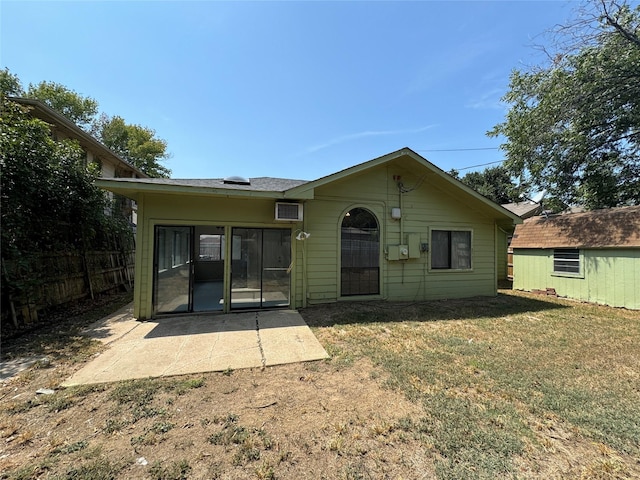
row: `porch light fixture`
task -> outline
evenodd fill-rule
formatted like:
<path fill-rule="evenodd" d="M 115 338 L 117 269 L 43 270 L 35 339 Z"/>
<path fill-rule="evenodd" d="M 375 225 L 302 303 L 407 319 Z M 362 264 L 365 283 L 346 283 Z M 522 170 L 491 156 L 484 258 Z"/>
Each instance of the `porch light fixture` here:
<path fill-rule="evenodd" d="M 301 231 L 295 236 L 296 240 L 303 241 L 307 239 L 311 236 L 311 234 L 303 231 Z"/>

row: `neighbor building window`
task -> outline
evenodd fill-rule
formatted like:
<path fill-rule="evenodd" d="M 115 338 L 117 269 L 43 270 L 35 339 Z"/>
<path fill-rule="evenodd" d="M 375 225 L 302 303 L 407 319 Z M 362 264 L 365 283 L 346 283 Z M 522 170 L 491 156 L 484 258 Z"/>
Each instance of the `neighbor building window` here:
<path fill-rule="evenodd" d="M 431 269 L 437 269 L 466 270 L 471 269 L 471 231 L 432 230 L 431 235 Z"/>
<path fill-rule="evenodd" d="M 554 249 L 554 267 L 553 269 L 554 273 L 575 274 L 580 274 L 580 255 L 578 249 Z"/>
<path fill-rule="evenodd" d="M 360 295 L 376 295 L 380 293 L 379 284 L 380 233 L 377 220 L 371 212 L 362 208 L 355 208 L 346 213 L 341 225 L 341 296 Z"/>

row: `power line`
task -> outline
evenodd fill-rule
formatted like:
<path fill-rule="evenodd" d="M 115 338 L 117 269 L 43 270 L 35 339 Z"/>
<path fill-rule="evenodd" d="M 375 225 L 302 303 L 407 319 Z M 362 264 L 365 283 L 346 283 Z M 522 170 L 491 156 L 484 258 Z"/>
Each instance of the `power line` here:
<path fill-rule="evenodd" d="M 494 150 L 498 150 L 501 148 L 499 147 L 482 147 L 480 148 L 466 148 L 444 149 L 428 149 L 416 150 L 416 152 L 448 152 L 467 151 L 471 151 Z"/>
<path fill-rule="evenodd" d="M 477 165 L 455 169 L 455 170 L 460 171 L 475 168 L 490 165 L 500 163 L 502 163 L 506 160 L 505 159 L 501 160 Z"/>
<path fill-rule="evenodd" d="M 465 148 L 443 149 L 426 149 L 416 150 L 416 152 L 448 152 L 471 151 L 476 151 L 499 150 L 501 147 L 478 147 L 476 148 Z M 479 167 L 502 163 L 506 160 L 504 158 L 503 160 L 495 161 L 476 165 L 460 168 L 454 170 L 461 171 Z"/>

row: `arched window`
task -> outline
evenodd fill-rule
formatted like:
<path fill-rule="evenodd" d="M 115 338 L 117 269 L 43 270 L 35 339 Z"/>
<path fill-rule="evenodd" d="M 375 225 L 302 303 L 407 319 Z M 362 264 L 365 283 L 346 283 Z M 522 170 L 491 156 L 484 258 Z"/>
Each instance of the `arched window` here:
<path fill-rule="evenodd" d="M 341 226 L 341 296 L 358 295 L 372 295 L 379 294 L 379 274 L 380 240 L 378 221 L 371 212 L 362 208 L 354 208 L 345 214 Z"/>

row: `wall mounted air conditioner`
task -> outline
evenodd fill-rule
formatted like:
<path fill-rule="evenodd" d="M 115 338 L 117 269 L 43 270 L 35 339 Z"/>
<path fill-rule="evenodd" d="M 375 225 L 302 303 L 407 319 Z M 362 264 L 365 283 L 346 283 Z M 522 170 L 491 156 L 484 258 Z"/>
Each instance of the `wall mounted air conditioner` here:
<path fill-rule="evenodd" d="M 299 203 L 294 203 L 276 202 L 275 207 L 275 220 L 280 221 L 298 222 L 303 220 L 303 205 Z"/>

